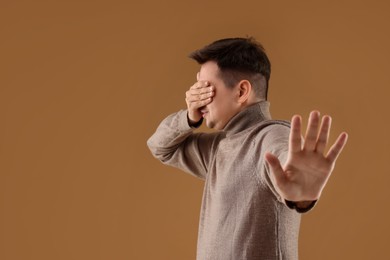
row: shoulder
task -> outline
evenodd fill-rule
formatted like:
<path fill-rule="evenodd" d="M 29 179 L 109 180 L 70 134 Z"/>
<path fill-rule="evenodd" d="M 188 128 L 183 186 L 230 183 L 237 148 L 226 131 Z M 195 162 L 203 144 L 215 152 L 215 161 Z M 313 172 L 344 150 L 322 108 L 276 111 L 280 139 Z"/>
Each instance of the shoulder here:
<path fill-rule="evenodd" d="M 289 121 L 281 120 L 266 120 L 257 124 L 254 128 L 254 132 L 255 132 L 261 136 L 273 137 L 277 138 L 279 136 L 289 134 L 290 130 L 290 123 Z"/>
<path fill-rule="evenodd" d="M 290 122 L 286 121 L 276 120 L 268 120 L 271 122 L 266 122 L 266 126 L 263 129 L 264 134 L 269 138 L 275 138 L 277 139 L 281 137 L 288 136 L 290 132 Z"/>
<path fill-rule="evenodd" d="M 225 138 L 226 134 L 222 132 L 213 132 L 209 133 L 205 132 L 196 132 L 198 133 L 193 133 L 192 136 L 195 137 L 200 140 L 216 141 L 218 141 L 224 138 Z"/>
<path fill-rule="evenodd" d="M 256 137 L 256 143 L 260 144 L 264 147 L 269 148 L 276 146 L 289 144 L 288 142 L 290 131 L 290 122 L 282 120 L 267 120 L 260 123 L 255 127 Z"/>
<path fill-rule="evenodd" d="M 221 140 L 225 138 L 225 133 L 221 132 L 213 132 L 209 133 L 203 132 L 196 132 L 198 133 L 194 133 L 188 138 L 187 142 L 192 142 L 190 141 L 194 140 L 198 143 L 199 149 L 200 147 L 203 151 L 206 149 L 210 149 L 214 150 L 218 145 Z"/>

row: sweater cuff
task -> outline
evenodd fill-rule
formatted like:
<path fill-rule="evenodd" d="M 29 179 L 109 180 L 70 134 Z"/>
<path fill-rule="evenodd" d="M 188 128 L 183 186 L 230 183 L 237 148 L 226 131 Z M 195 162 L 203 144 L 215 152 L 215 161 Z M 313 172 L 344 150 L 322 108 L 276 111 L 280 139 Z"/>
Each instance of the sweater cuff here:
<path fill-rule="evenodd" d="M 181 111 L 177 112 L 175 119 L 172 123 L 177 129 L 180 132 L 188 132 L 193 131 L 193 129 L 189 124 L 187 113 L 187 110 L 179 110 Z"/>
<path fill-rule="evenodd" d="M 202 125 L 203 119 L 203 118 L 196 123 L 195 124 L 191 124 L 189 119 L 187 115 L 188 125 L 192 128 L 198 128 Z"/>
<path fill-rule="evenodd" d="M 308 206 L 304 208 L 300 208 L 298 207 L 296 202 L 285 200 L 286 205 L 291 209 L 293 209 L 297 211 L 299 213 L 305 213 L 309 211 L 316 205 L 317 201 L 317 200 L 312 201 L 309 206 Z"/>
<path fill-rule="evenodd" d="M 190 120 L 188 116 L 188 112 L 186 109 L 186 117 L 188 126 L 192 128 L 198 128 L 202 125 L 203 119 L 202 117 L 198 122 L 192 124 L 191 125 Z"/>

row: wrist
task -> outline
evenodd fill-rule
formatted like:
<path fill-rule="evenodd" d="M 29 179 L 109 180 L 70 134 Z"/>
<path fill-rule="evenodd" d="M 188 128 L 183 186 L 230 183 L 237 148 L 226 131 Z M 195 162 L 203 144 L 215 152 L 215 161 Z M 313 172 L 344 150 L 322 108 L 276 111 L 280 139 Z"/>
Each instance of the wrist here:
<path fill-rule="evenodd" d="M 191 120 L 187 112 L 187 119 L 188 125 L 192 128 L 196 128 L 200 127 L 201 123 L 202 125 L 203 119 L 204 118 L 201 118 L 197 121 Z"/>

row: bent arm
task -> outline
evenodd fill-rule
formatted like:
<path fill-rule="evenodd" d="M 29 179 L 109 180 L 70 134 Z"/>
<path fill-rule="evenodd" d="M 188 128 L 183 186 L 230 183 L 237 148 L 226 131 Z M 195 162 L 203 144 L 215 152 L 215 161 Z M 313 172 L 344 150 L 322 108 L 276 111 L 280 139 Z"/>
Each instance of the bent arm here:
<path fill-rule="evenodd" d="M 147 144 L 154 157 L 161 161 L 163 163 L 180 169 L 194 176 L 204 179 L 206 176 L 208 170 L 208 166 L 211 159 L 213 147 L 215 146 L 218 135 L 217 134 L 193 133 L 194 129 L 189 125 L 187 115 L 187 110 L 182 110 L 173 114 L 172 114 L 162 121 L 153 135 L 148 139 Z"/>

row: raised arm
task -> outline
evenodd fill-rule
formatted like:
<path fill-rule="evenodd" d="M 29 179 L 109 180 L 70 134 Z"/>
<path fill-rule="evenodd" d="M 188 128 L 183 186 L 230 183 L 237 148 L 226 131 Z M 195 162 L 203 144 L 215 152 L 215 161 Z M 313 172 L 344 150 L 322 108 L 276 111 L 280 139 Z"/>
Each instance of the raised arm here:
<path fill-rule="evenodd" d="M 153 155 L 163 163 L 183 170 L 193 175 L 203 179 L 207 173 L 213 150 L 215 150 L 219 139 L 219 134 L 193 133 L 194 129 L 202 124 L 202 116 L 200 112 L 201 108 L 211 102 L 211 98 L 213 93 L 211 88 L 207 82 L 196 82 L 186 94 L 187 110 L 182 110 L 169 116 L 161 122 L 155 133 L 148 139 L 147 144 Z"/>
<path fill-rule="evenodd" d="M 327 115 L 323 117 L 320 126 L 320 113 L 317 111 L 312 111 L 310 115 L 306 134 L 302 141 L 301 130 L 301 118 L 298 114 L 292 118 L 289 142 L 289 148 L 286 163 L 282 166 L 276 156 L 270 153 L 266 154 L 265 158 L 270 167 L 275 187 L 280 195 L 287 201 L 289 206 L 304 210 L 308 206 L 312 205 L 312 202 L 318 200 L 335 166 L 336 161 L 347 141 L 348 135 L 345 133 L 340 134 L 338 138 L 326 154 L 325 149 L 327 145 L 331 123 L 331 117 Z"/>

